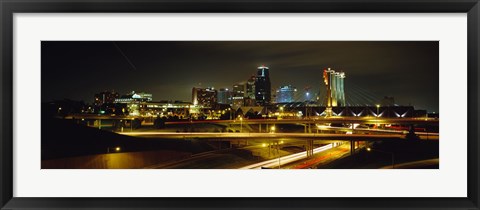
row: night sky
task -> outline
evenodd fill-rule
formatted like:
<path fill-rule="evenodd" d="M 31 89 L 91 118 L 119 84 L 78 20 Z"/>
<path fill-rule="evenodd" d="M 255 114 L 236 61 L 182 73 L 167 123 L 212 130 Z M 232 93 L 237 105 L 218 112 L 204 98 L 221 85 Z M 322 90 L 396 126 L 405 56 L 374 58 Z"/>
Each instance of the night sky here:
<path fill-rule="evenodd" d="M 439 42 L 383 42 L 362 41 L 358 42 L 288 41 L 123 41 L 116 42 L 107 41 L 43 41 L 42 45 L 41 74 L 42 102 L 60 99 L 83 100 L 88 103 L 92 103 L 94 94 L 106 90 L 114 90 L 122 94 L 133 91 L 152 93 L 154 101 L 167 100 L 176 100 L 191 101 L 191 87 L 200 87 L 231 88 L 234 83 L 245 81 L 256 72 L 256 68 L 263 64 L 270 68 L 272 88 L 290 84 L 302 91 L 307 86 L 311 86 L 311 93 L 315 94 L 324 90 L 322 75 L 323 68 L 329 68 L 346 73 L 345 88 L 347 102 L 354 104 L 363 99 L 376 98 L 371 103 L 379 103 L 384 96 L 393 96 L 397 105 L 413 105 L 417 109 L 426 109 L 430 112 L 438 112 L 439 100 Z"/>

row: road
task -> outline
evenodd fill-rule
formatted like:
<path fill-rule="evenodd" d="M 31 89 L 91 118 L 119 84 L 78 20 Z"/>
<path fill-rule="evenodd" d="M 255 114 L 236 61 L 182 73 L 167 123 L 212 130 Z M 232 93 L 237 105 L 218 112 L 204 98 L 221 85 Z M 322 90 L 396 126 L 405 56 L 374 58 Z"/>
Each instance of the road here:
<path fill-rule="evenodd" d="M 313 158 L 307 158 L 306 152 L 301 152 L 276 158 L 269 160 L 241 167 L 238 169 L 260 169 L 264 168 L 273 169 L 302 169 L 306 168 L 315 167 L 316 165 L 324 163 L 335 160 L 346 155 L 350 154 L 349 144 L 342 144 L 338 143 L 332 143 L 315 148 L 313 154 Z"/>

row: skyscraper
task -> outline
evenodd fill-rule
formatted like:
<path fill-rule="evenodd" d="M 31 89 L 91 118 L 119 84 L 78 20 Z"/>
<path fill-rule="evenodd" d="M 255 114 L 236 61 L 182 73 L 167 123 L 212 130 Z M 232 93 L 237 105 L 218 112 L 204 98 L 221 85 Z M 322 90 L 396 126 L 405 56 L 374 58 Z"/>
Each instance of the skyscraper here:
<path fill-rule="evenodd" d="M 231 91 L 227 88 L 220 88 L 217 93 L 217 103 L 220 104 L 231 104 L 232 100 L 232 96 Z"/>
<path fill-rule="evenodd" d="M 345 100 L 344 83 L 345 73 L 343 72 L 336 72 L 336 71 L 329 68 L 328 69 L 324 69 L 323 75 L 325 86 L 326 84 L 327 92 L 327 107 L 345 106 L 346 104 Z"/>
<path fill-rule="evenodd" d="M 255 99 L 255 81 L 256 79 L 254 75 L 253 75 L 248 79 L 246 87 L 246 97 L 251 99 Z"/>
<path fill-rule="evenodd" d="M 245 91 L 245 87 L 246 87 L 245 83 L 238 83 L 233 85 L 232 96 L 232 103 L 234 108 L 238 108 L 244 106 Z"/>
<path fill-rule="evenodd" d="M 263 65 L 257 68 L 257 74 L 255 82 L 255 95 L 256 103 L 259 105 L 265 105 L 270 103 L 271 97 L 271 84 L 269 76 L 269 68 Z"/>
<path fill-rule="evenodd" d="M 206 107 L 212 107 L 216 104 L 217 100 L 217 92 L 213 87 L 205 88 L 198 88 L 194 87 L 193 89 L 192 87 L 192 101 L 193 105 L 200 105 Z"/>
<path fill-rule="evenodd" d="M 255 76 L 253 75 L 247 80 L 246 87 L 246 92 L 244 101 L 244 105 L 247 106 L 255 106 Z"/>
<path fill-rule="evenodd" d="M 233 97 L 242 97 L 242 100 L 244 96 L 245 98 L 245 83 L 241 82 L 243 83 L 238 83 L 233 85 L 233 88 L 232 93 Z"/>

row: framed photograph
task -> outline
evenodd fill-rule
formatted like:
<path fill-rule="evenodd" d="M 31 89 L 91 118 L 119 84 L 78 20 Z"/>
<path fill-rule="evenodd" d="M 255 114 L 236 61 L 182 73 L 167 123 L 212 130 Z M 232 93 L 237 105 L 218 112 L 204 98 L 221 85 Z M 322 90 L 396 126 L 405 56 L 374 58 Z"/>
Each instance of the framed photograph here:
<path fill-rule="evenodd" d="M 50 209 L 54 208 L 123 209 L 274 209 L 368 209 L 372 208 L 411 209 L 478 209 L 478 31 L 479 1 L 335 1 L 184 1 L 39 1 L 1 1 L 2 14 L 1 153 L 1 209 Z"/>

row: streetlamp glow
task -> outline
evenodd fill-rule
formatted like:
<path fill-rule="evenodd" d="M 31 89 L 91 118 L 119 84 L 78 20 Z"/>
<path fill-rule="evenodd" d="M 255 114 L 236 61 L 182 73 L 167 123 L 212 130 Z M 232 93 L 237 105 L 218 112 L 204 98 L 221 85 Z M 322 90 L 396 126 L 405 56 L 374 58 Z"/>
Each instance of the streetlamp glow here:
<path fill-rule="evenodd" d="M 279 109 L 280 109 L 280 115 L 279 119 L 283 118 L 283 114 L 284 108 L 282 105 Z"/>
<path fill-rule="evenodd" d="M 377 112 L 377 116 L 375 117 L 379 117 L 379 111 L 380 105 L 378 104 L 376 104 Z"/>
<path fill-rule="evenodd" d="M 116 147 L 115 150 L 117 152 L 119 152 L 121 148 L 120 147 Z"/>

